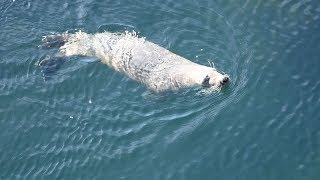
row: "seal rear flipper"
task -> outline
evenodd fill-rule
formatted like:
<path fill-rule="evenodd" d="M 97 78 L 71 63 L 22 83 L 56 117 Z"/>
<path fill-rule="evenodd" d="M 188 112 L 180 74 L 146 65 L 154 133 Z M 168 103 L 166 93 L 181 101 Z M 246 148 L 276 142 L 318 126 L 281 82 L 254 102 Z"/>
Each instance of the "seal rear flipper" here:
<path fill-rule="evenodd" d="M 45 77 L 47 77 L 59 70 L 61 67 L 67 60 L 65 57 L 56 56 L 50 57 L 52 56 L 46 56 L 43 60 L 39 61 L 38 65 L 39 65 L 44 76 Z"/>
<path fill-rule="evenodd" d="M 56 34 L 45 36 L 42 38 L 42 43 L 43 41 L 42 45 L 39 46 L 40 48 L 45 49 L 54 48 L 58 48 L 64 45 L 68 40 L 69 35 L 65 33 L 66 34 Z"/>

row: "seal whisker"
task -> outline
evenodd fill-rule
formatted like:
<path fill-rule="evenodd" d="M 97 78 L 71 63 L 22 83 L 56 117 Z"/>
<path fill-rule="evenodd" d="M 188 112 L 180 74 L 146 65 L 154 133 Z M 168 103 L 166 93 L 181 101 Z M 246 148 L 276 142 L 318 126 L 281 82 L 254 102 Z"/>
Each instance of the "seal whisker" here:
<path fill-rule="evenodd" d="M 210 67 L 212 67 L 211 63 L 208 59 L 207 61 Z"/>

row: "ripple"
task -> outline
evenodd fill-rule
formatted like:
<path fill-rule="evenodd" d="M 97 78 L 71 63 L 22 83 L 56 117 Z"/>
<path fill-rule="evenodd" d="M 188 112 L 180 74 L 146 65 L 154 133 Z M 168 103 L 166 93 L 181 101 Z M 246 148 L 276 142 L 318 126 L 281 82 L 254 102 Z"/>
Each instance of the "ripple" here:
<path fill-rule="evenodd" d="M 231 179 L 236 176 L 240 179 L 288 179 L 288 171 L 294 177 L 317 177 L 318 173 L 312 166 L 319 163 L 317 142 L 320 136 L 317 124 L 320 86 L 319 73 L 317 33 L 320 8 L 316 1 L 297 1 L 293 0 L 273 1 L 197 1 L 191 0 L 178 3 L 170 0 L 150 2 L 144 1 L 95 1 L 85 1 L 79 0 L 74 2 L 16 1 L 3 1 L 0 6 L 1 29 L 0 96 L 1 127 L 0 135 L 1 145 L 0 149 L 1 179 L 63 179 L 71 175 L 74 179 L 114 179 L 115 177 L 141 179 L 145 177 L 153 179 L 188 179 L 213 177 Z M 41 72 L 35 63 L 49 54 L 54 54 L 57 50 L 41 50 L 37 48 L 42 36 L 54 32 L 62 32 L 79 29 L 89 32 L 136 30 L 139 35 L 197 63 L 208 65 L 208 61 L 213 62 L 218 69 L 230 75 L 231 84 L 220 92 L 205 96 L 199 96 L 194 89 L 165 94 L 145 96 L 146 88 L 139 84 L 101 64 L 81 61 L 82 57 L 71 58 L 49 80 L 43 79 Z"/>

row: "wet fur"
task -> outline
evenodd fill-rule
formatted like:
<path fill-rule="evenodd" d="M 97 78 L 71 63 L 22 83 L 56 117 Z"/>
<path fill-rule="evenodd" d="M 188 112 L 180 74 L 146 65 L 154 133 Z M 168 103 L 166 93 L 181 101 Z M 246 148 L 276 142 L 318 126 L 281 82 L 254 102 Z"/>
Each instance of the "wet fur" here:
<path fill-rule="evenodd" d="M 215 67 L 208 67 L 194 63 L 165 49 L 151 42 L 147 41 L 143 38 L 139 38 L 135 34 L 129 33 L 118 34 L 105 32 L 106 33 L 89 34 L 82 32 L 76 32 L 78 33 L 70 34 L 53 35 L 44 38 L 43 48 L 60 47 L 57 57 L 70 56 L 94 56 L 99 58 L 101 62 L 126 75 L 132 79 L 142 83 L 143 84 L 153 91 L 158 92 L 181 89 L 196 86 L 202 86 L 209 87 L 213 89 L 219 89 L 222 85 L 222 79 L 227 76 L 216 71 Z"/>

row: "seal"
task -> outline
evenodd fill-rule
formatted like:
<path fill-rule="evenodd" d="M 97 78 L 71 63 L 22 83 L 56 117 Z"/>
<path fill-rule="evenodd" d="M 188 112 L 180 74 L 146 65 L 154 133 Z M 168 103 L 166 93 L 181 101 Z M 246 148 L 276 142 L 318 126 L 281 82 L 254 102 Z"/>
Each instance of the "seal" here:
<path fill-rule="evenodd" d="M 59 47 L 59 51 L 56 57 L 73 56 L 94 56 L 101 60 L 101 62 L 116 70 L 126 75 L 130 78 L 143 84 L 149 89 L 155 92 L 173 91 L 183 88 L 187 88 L 196 86 L 200 86 L 216 90 L 220 90 L 222 86 L 229 82 L 229 76 L 218 72 L 215 68 L 198 64 L 179 56 L 160 46 L 137 36 L 135 32 L 115 33 L 106 32 L 102 33 L 90 34 L 80 31 L 75 33 L 68 33 L 46 36 L 43 39 L 43 48 Z"/>

